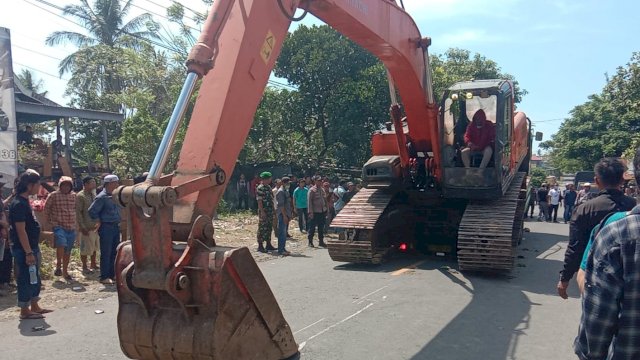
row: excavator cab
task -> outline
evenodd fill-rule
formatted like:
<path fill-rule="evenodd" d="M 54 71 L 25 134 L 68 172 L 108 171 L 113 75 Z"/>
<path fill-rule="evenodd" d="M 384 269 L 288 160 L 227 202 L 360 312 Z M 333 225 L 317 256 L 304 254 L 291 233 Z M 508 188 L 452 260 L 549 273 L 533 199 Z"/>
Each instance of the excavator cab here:
<path fill-rule="evenodd" d="M 513 84 L 506 80 L 475 80 L 457 83 L 445 91 L 441 104 L 439 118 L 442 143 L 443 189 L 445 197 L 472 199 L 491 199 L 503 195 L 503 185 L 508 184 L 515 171 L 512 149 L 514 138 L 514 99 Z M 474 117 L 479 112 L 484 112 L 484 116 L 488 122 L 482 131 L 496 134 L 486 135 L 494 139 L 487 141 L 489 145 L 482 149 L 470 145 L 469 134 L 473 133 Z"/>

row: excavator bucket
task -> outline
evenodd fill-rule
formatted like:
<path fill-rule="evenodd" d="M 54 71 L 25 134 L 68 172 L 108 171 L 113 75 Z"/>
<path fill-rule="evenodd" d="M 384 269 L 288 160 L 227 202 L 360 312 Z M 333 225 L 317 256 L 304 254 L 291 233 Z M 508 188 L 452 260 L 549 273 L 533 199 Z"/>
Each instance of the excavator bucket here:
<path fill-rule="evenodd" d="M 297 345 L 271 290 L 247 248 L 226 248 L 216 247 L 196 256 L 190 270 L 194 272 L 205 273 L 206 282 L 192 284 L 207 302 L 186 304 L 187 310 L 192 309 L 192 313 L 186 313 L 169 294 L 158 292 L 155 298 L 143 300 L 141 289 L 136 289 L 131 285 L 132 252 L 131 243 L 123 243 L 119 249 L 116 262 L 119 301 L 118 330 L 121 347 L 125 355 L 133 359 L 285 359 L 297 355 Z M 182 253 L 185 246 L 177 246 L 176 253 Z"/>
<path fill-rule="evenodd" d="M 172 239 L 176 232 L 168 220 L 171 206 L 157 206 L 154 214 L 147 216 L 140 207 L 131 206 L 132 240 L 121 244 L 118 249 L 116 259 L 116 276 L 119 301 L 118 330 L 121 347 L 125 355 L 133 359 L 284 359 L 297 357 L 298 349 L 292 333 L 270 288 L 247 247 L 233 248 L 216 246 L 213 236 L 213 227 L 210 217 L 202 215 L 196 219 L 185 242 Z M 173 187 L 143 187 L 147 203 L 159 198 L 172 198 Z M 129 198 L 133 187 L 122 187 L 113 196 L 118 199 Z M 158 189 L 160 196 L 154 197 L 154 189 Z"/>

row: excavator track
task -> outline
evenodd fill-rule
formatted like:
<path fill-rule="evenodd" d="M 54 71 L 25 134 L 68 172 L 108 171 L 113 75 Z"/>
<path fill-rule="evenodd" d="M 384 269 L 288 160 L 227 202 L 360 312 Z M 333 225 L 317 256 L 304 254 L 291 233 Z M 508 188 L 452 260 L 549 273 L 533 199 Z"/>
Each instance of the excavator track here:
<path fill-rule="evenodd" d="M 340 239 L 326 241 L 330 257 L 335 261 L 344 262 L 376 264 L 380 264 L 389 250 L 388 247 L 380 247 L 374 228 L 393 197 L 393 194 L 382 189 L 369 189 L 365 188 L 358 192 L 340 212 L 332 222 L 331 227 L 343 229 Z"/>
<path fill-rule="evenodd" d="M 510 270 L 514 267 L 515 249 L 522 239 L 523 227 L 523 218 L 526 195 L 525 183 L 526 173 L 520 171 L 514 177 L 506 193 L 499 199 L 491 201 L 470 201 L 466 208 L 458 230 L 457 255 L 460 270 L 483 271 L 501 271 Z"/>

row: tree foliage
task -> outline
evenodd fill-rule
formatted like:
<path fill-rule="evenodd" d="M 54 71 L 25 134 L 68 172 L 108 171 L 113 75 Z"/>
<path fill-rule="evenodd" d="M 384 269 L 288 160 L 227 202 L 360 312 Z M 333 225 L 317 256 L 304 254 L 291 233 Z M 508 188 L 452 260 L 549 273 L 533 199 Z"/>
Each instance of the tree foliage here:
<path fill-rule="evenodd" d="M 457 48 L 450 48 L 445 53 L 432 55 L 430 58 L 433 76 L 434 90 L 435 97 L 442 95 L 445 89 L 457 82 L 470 80 L 495 79 L 499 79 L 512 80 L 515 88 L 515 102 L 519 103 L 528 92 L 521 88 L 514 76 L 503 72 L 496 62 L 477 53 L 472 55 L 470 51 Z"/>
<path fill-rule="evenodd" d="M 564 171 L 571 172 L 594 168 L 594 164 L 604 157 L 619 157 L 625 152 L 633 154 L 635 149 L 629 148 L 638 144 L 640 125 L 640 103 L 638 99 L 640 95 L 640 53 L 634 53 L 630 61 L 626 66 L 618 68 L 615 75 L 608 79 L 607 83 L 601 92 L 590 96 L 586 103 L 576 106 L 570 113 L 570 117 L 563 122 L 558 132 L 548 141 L 540 145 L 549 151 L 553 165 Z"/>
<path fill-rule="evenodd" d="M 380 92 L 386 85 L 384 69 L 375 57 L 327 26 L 300 26 L 296 31 L 288 35 L 275 68 L 275 75 L 287 79 L 289 83 L 296 87 L 295 95 L 285 102 L 282 115 L 285 120 L 298 135 L 293 137 L 302 140 L 301 148 L 308 144 L 316 144 L 315 150 L 310 153 L 309 162 L 317 167 L 322 164 L 344 167 L 360 166 L 368 155 L 369 134 L 387 119 L 388 92 Z M 349 149 L 345 155 L 345 147 Z"/>
<path fill-rule="evenodd" d="M 532 168 L 531 169 L 530 174 L 529 174 L 531 178 L 530 180 L 530 184 L 535 187 L 540 187 L 544 182 L 545 184 L 547 175 L 546 173 L 543 169 L 536 167 Z"/>
<path fill-rule="evenodd" d="M 250 136 L 240 161 L 257 162 L 261 160 L 276 160 L 307 168 L 323 165 L 348 168 L 359 167 L 369 158 L 371 134 L 382 127 L 389 118 L 388 111 L 390 100 L 385 68 L 379 60 L 328 26 L 300 26 L 287 37 L 275 69 L 275 75 L 286 79 L 294 89 L 279 90 L 273 89 L 266 91 L 257 113 Z M 439 97 L 447 87 L 461 80 L 496 78 L 513 79 L 511 75 L 503 73 L 494 61 L 462 49 L 450 49 L 444 54 L 431 56 L 435 93 Z M 519 101 L 527 92 L 520 89 L 516 81 L 516 97 Z"/>
<path fill-rule="evenodd" d="M 47 96 L 48 91 L 44 90 L 44 81 L 41 79 L 36 79 L 35 75 L 29 70 L 23 68 L 20 73 L 16 75 L 21 84 L 25 86 L 29 90 L 33 92 L 38 95 Z"/>
<path fill-rule="evenodd" d="M 239 159 L 240 163 L 256 163 L 274 161 L 307 169 L 315 169 L 322 166 L 351 168 L 360 167 L 370 157 L 370 136 L 388 120 L 389 96 L 385 68 L 375 57 L 327 26 L 299 26 L 296 31 L 288 35 L 274 71 L 276 76 L 286 79 L 288 86 L 267 88 L 254 118 L 254 122 Z M 174 105 L 184 78 L 183 62 L 187 46 L 195 41 L 190 29 L 184 22 L 184 8 L 177 3 L 168 8 L 168 19 L 181 26 L 179 31 L 167 35 L 145 14 L 124 22 L 132 1 L 96 0 L 93 7 L 83 0 L 81 5 L 69 5 L 64 13 L 82 21 L 87 28 L 87 35 L 55 32 L 47 42 L 52 45 L 65 41 L 78 45 L 79 49 L 61 63 L 60 70 L 72 74 L 66 91 L 72 106 L 125 112 L 126 120 L 121 124 L 108 124 L 112 166 L 122 175 L 138 174 L 148 169 Z M 507 74 L 503 74 L 495 62 L 464 50 L 452 49 L 445 54 L 432 56 L 435 87 L 438 97 L 443 89 L 460 80 L 491 78 L 513 78 Z M 101 161 L 101 127 L 94 123 L 73 122 L 74 149 L 84 160 L 95 162 Z M 155 37 L 162 39 L 174 39 L 171 54 L 164 53 L 140 39 Z M 168 171 L 174 166 L 187 124 L 180 131 Z M 110 6 L 118 10 L 116 16 L 104 11 Z M 147 31 L 141 27 L 146 21 Z M 518 90 L 519 97 L 525 92 Z"/>
<path fill-rule="evenodd" d="M 133 0 L 95 0 L 91 6 L 87 0 L 80 0 L 80 4 L 66 5 L 62 13 L 85 26 L 85 33 L 56 31 L 47 38 L 47 44 L 52 46 L 63 43 L 71 43 L 79 49 L 63 59 L 59 65 L 60 73 L 71 73 L 65 94 L 70 98 L 69 105 L 88 109 L 124 112 L 127 119 L 124 124 L 112 122 L 106 123 L 112 162 L 119 171 L 128 174 L 138 173 L 149 166 L 156 142 L 171 111 L 184 73 L 179 64 L 164 53 L 155 49 L 149 40 L 158 38 L 151 15 L 144 13 L 127 20 Z M 84 162 L 102 162 L 102 125 L 95 122 L 73 121 L 71 130 L 74 135 L 74 149 L 77 157 Z"/>
<path fill-rule="evenodd" d="M 143 40 L 158 37 L 154 32 L 144 28 L 151 19 L 150 13 L 143 13 L 124 22 L 133 4 L 133 0 L 95 0 L 92 5 L 86 0 L 80 0 L 80 4 L 71 4 L 64 7 L 63 14 L 79 22 L 86 30 L 87 34 L 68 31 L 55 31 L 47 37 L 46 43 L 51 46 L 67 43 L 75 45 L 82 51 L 98 45 L 102 45 L 111 48 L 127 48 L 138 49 L 145 43 Z M 77 59 L 79 52 L 74 52 L 63 59 L 59 66 L 60 76 L 70 71 Z"/>

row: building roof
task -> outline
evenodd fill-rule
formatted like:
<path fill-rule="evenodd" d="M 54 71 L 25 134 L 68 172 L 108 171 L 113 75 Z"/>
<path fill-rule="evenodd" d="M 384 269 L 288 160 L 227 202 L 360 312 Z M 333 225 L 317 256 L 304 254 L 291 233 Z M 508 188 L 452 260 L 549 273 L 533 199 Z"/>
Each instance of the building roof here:
<path fill-rule="evenodd" d="M 531 161 L 543 161 L 546 160 L 542 157 L 536 155 L 532 155 L 531 157 Z"/>
<path fill-rule="evenodd" d="M 90 121 L 124 121 L 123 114 L 112 112 L 80 109 L 62 106 L 45 97 L 30 90 L 25 87 L 14 74 L 15 106 L 16 115 L 18 123 L 39 123 L 67 117 Z"/>

